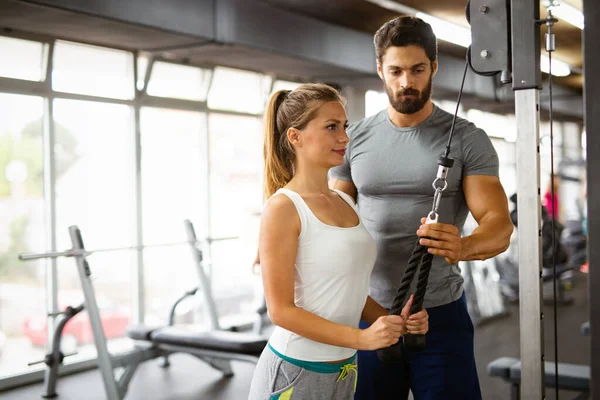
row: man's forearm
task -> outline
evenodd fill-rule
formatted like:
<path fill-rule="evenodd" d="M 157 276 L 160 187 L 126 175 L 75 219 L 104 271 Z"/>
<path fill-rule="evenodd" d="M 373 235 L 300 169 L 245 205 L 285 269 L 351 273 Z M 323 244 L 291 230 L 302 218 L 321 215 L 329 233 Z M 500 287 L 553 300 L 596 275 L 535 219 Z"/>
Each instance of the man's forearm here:
<path fill-rule="evenodd" d="M 509 218 L 502 216 L 498 216 L 488 218 L 480 223 L 478 227 L 473 231 L 471 235 L 461 238 L 461 252 L 460 261 L 481 260 L 485 260 L 495 256 L 507 250 L 510 243 L 510 238 L 513 231 L 513 225 Z"/>

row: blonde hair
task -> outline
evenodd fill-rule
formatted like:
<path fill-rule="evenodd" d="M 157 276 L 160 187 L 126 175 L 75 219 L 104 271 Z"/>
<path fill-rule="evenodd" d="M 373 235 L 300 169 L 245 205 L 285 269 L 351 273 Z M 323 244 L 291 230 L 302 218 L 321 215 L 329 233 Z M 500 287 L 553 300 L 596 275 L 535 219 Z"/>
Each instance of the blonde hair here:
<path fill-rule="evenodd" d="M 338 101 L 344 105 L 344 101 L 338 91 L 332 87 L 324 84 L 303 84 L 292 91 L 282 90 L 272 93 L 265 112 L 264 119 L 264 195 L 266 200 L 278 190 L 283 187 L 293 178 L 294 170 L 295 152 L 287 137 L 287 129 L 294 128 L 300 130 L 304 129 L 309 122 L 314 119 L 320 107 L 325 103 L 332 101 Z"/>

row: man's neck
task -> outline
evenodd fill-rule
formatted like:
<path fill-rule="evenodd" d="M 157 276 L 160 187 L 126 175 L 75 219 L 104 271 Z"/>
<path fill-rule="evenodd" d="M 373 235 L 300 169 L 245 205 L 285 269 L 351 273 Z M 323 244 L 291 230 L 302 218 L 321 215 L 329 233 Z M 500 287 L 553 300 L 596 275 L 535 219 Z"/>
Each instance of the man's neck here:
<path fill-rule="evenodd" d="M 416 126 L 424 121 L 432 114 L 434 106 L 431 100 L 429 100 L 422 109 L 415 113 L 411 114 L 404 114 L 400 113 L 394 109 L 390 104 L 387 111 L 389 118 L 395 126 L 403 128 Z"/>

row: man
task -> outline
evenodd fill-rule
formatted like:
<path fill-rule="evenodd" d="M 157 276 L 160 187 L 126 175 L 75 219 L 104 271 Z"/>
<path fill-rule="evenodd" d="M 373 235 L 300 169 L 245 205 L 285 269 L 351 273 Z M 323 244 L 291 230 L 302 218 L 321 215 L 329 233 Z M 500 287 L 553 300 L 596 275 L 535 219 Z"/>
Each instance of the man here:
<path fill-rule="evenodd" d="M 377 69 L 389 98 L 389 108 L 354 125 L 347 131 L 350 139 L 343 165 L 330 169 L 330 186 L 348 193 L 356 199 L 365 225 L 377 242 L 378 254 L 371 278 L 371 296 L 382 305 L 391 307 L 417 236 L 431 238 L 420 240 L 434 256 L 424 303 L 429 315 L 429 329 L 426 350 L 408 354 L 405 365 L 380 363 L 375 352 L 359 352 L 358 386 L 355 398 L 362 400 L 407 398 L 409 384 L 415 399 L 481 399 L 473 349 L 473 326 L 468 314 L 463 289 L 463 280 L 457 265 L 459 261 L 487 259 L 507 250 L 512 229 L 506 196 L 498 177 L 498 157 L 486 133 L 464 119 L 457 118 L 450 155 L 455 161 L 447 176 L 448 186 L 443 193 L 439 210 L 439 224 L 422 225 L 432 206 L 433 192 L 432 184 L 438 170 L 437 159 L 444 152 L 453 116 L 434 105 L 431 100 L 432 79 L 437 70 L 437 41 L 430 26 L 418 18 L 403 16 L 388 22 L 379 29 L 374 40 L 377 59 Z M 470 210 L 479 226 L 470 236 L 460 237 L 459 233 Z"/>

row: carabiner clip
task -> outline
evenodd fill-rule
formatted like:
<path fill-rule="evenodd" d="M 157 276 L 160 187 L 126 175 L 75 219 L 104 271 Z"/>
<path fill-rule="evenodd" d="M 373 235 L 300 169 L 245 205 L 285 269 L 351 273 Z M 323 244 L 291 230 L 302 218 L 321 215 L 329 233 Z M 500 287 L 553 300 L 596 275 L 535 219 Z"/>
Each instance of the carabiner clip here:
<path fill-rule="evenodd" d="M 439 187 L 435 189 L 435 191 L 434 198 L 432 208 L 430 212 L 427 217 L 426 224 L 435 223 L 437 222 L 438 218 L 438 214 L 437 212 L 441 198 L 442 192 L 444 190 L 443 188 Z M 444 183 L 444 188 L 447 186 L 447 182 L 445 180 Z M 434 184 L 435 186 L 435 181 Z"/>

